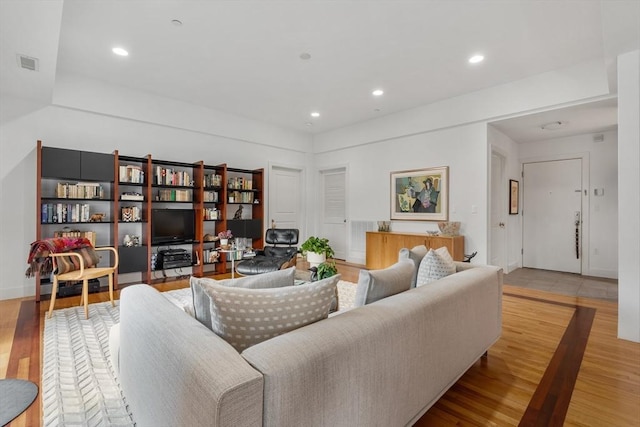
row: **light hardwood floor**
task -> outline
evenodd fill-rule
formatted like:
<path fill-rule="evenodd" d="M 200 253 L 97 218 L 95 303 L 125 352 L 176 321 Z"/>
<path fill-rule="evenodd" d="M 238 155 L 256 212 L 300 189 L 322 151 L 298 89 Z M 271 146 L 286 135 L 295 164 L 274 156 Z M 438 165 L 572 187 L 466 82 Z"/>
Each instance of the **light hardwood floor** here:
<path fill-rule="evenodd" d="M 532 288 L 509 285 L 509 277 L 515 277 L 521 286 L 527 272 L 519 272 L 517 276 L 505 275 L 503 306 L 503 333 L 499 341 L 489 350 L 488 357 L 478 360 L 442 398 L 417 422 L 415 426 L 561 426 L 640 426 L 640 344 L 617 339 L 617 303 L 606 300 L 559 294 Z M 31 298 L 0 301 L 0 377 L 29 379 L 39 384 L 41 360 L 41 338 L 48 301 L 38 304 Z M 14 426 L 40 426 L 41 403 L 38 398 L 29 409 L 9 425 Z M 356 283 L 360 266 L 338 262 L 338 268 L 344 279 Z M 184 280 L 154 285 L 163 291 L 189 286 L 188 282 Z M 56 309 L 79 304 L 79 297 L 58 299 Z M 90 302 L 108 301 L 108 293 L 90 294 Z M 541 281 L 539 272 L 533 271 L 530 280 Z M 307 268 L 303 263 L 298 268 Z"/>

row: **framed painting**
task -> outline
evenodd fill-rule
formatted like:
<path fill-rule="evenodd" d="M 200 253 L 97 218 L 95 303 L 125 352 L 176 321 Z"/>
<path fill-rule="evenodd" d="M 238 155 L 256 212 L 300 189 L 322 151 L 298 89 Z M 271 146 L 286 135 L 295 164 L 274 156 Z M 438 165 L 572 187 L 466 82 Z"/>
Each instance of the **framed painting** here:
<path fill-rule="evenodd" d="M 448 166 L 423 169 L 391 172 L 391 220 L 413 220 L 448 221 Z"/>
<path fill-rule="evenodd" d="M 509 215 L 517 215 L 519 212 L 519 181 L 509 179 Z"/>

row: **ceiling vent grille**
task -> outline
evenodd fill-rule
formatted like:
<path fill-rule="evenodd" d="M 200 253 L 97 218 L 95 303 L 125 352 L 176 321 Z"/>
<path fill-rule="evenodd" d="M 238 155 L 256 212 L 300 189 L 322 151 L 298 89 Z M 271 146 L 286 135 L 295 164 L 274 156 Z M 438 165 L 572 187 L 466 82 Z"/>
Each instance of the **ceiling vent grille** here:
<path fill-rule="evenodd" d="M 18 61 L 18 63 L 21 68 L 33 71 L 38 71 L 39 69 L 39 60 L 36 58 L 31 57 L 24 55 L 19 54 L 17 55 Z"/>

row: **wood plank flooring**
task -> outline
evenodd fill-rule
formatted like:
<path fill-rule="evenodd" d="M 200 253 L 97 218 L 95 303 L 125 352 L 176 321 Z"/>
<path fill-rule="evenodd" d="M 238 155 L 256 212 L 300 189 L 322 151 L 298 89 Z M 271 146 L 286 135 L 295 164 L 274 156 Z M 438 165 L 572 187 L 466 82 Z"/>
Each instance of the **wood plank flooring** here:
<path fill-rule="evenodd" d="M 616 302 L 557 294 L 530 288 L 506 285 L 503 297 L 503 331 L 501 339 L 490 349 L 488 356 L 477 361 L 459 380 L 414 426 L 640 426 L 640 344 L 617 339 L 617 307 Z M 37 303 L 31 298 L 0 301 L 0 378 L 20 378 L 40 382 L 42 333 L 48 301 Z M 27 411 L 11 423 L 11 427 L 40 425 L 41 403 L 39 397 Z M 338 269 L 344 280 L 357 282 L 360 266 L 338 262 Z M 162 291 L 188 286 L 186 279 L 154 285 Z M 79 297 L 58 299 L 56 309 L 79 304 Z M 90 294 L 90 302 L 108 301 L 108 293 Z M 297 268 L 307 268 L 303 262 Z M 518 282 L 526 279 L 519 275 Z"/>

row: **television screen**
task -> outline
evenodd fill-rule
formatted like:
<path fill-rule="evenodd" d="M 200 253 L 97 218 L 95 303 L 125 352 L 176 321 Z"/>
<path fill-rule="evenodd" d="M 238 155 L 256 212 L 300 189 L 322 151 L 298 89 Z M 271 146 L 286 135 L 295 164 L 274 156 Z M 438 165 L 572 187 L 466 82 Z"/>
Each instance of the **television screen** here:
<path fill-rule="evenodd" d="M 160 245 L 161 244 L 168 244 L 189 243 L 195 241 L 195 219 L 194 210 L 190 209 L 152 209 L 151 216 L 151 237 L 152 244 Z"/>

